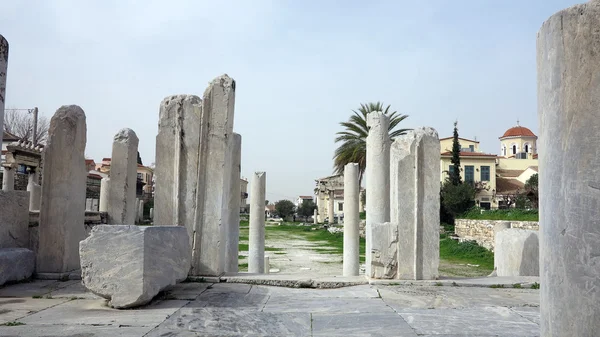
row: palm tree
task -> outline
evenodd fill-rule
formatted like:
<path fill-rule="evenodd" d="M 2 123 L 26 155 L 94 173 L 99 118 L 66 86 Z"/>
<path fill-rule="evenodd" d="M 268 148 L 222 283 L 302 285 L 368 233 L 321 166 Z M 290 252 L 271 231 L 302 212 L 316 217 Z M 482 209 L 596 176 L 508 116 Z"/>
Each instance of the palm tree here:
<path fill-rule="evenodd" d="M 367 119 L 367 114 L 376 111 L 381 111 L 390 117 L 389 134 L 391 140 L 403 134 L 412 129 L 402 129 L 394 130 L 408 115 L 399 114 L 395 111 L 390 113 L 390 105 L 384 108 L 381 102 L 373 103 L 371 102 L 366 104 L 361 104 L 358 112 L 353 110 L 353 114 L 347 122 L 341 122 L 340 125 L 344 127 L 345 131 L 337 132 L 336 143 L 341 142 L 342 144 L 335 150 L 334 159 L 334 174 L 343 174 L 345 165 L 349 163 L 358 163 L 359 167 L 359 181 L 361 184 L 366 167 L 366 139 L 368 134 Z"/>

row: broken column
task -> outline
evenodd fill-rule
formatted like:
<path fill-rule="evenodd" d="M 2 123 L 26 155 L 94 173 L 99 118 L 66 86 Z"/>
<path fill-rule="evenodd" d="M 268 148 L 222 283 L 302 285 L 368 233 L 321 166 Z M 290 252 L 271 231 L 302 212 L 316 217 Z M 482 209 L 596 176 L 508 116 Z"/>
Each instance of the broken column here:
<path fill-rule="evenodd" d="M 143 222 L 144 218 L 144 200 L 139 200 L 137 208 L 137 214 L 138 222 Z"/>
<path fill-rule="evenodd" d="M 266 185 L 266 172 L 256 172 L 253 176 L 251 184 L 250 205 L 249 239 L 249 246 L 248 269 L 249 273 L 264 273 L 264 259 L 265 237 L 265 215 Z"/>
<path fill-rule="evenodd" d="M 539 178 L 540 212 L 540 302 L 541 316 L 540 327 L 542 336 L 596 336 L 600 331 L 600 221 L 600 159 L 597 146 L 600 129 L 600 45 L 598 31 L 600 24 L 600 1 L 595 0 L 560 11 L 551 17 L 542 25 L 537 35 L 538 115 L 540 134 L 538 142 L 540 174 Z"/>
<path fill-rule="evenodd" d="M 14 189 L 14 181 L 15 177 L 16 165 L 14 164 L 9 164 L 5 165 L 2 165 L 3 169 L 3 173 L 2 190 L 5 191 L 13 191 Z"/>
<path fill-rule="evenodd" d="M 367 125 L 369 128 L 369 133 L 366 140 L 366 155 L 367 159 L 366 174 L 367 185 L 366 190 L 367 195 L 366 198 L 369 203 L 366 216 L 366 275 L 371 275 L 371 246 L 372 242 L 371 227 L 372 224 L 382 224 L 390 221 L 390 191 L 389 186 L 390 180 L 390 161 L 390 157 L 389 120 L 389 116 L 382 112 L 372 112 L 367 115 Z"/>
<path fill-rule="evenodd" d="M 331 224 L 335 223 L 334 204 L 334 192 L 333 190 L 329 190 L 328 193 L 328 223 Z"/>
<path fill-rule="evenodd" d="M 49 126 L 47 142 L 43 154 L 43 179 L 41 205 L 39 219 L 39 247 L 37 253 L 37 273 L 51 273 L 58 277 L 64 277 L 63 273 L 67 273 L 79 269 L 80 265 L 78 248 L 79 242 L 87 236 L 84 228 L 85 208 L 86 182 L 87 174 L 85 164 L 84 152 L 86 144 L 86 119 L 84 111 L 78 106 L 70 105 L 59 108 L 52 118 Z"/>
<path fill-rule="evenodd" d="M 29 208 L 30 211 L 39 211 L 40 207 L 41 199 L 41 186 L 37 182 L 39 181 L 37 172 L 29 174 L 27 189 L 30 193 Z"/>
<path fill-rule="evenodd" d="M 4 130 L 4 113 L 5 105 L 6 89 L 7 69 L 9 50 L 9 45 L 7 40 L 0 34 L 0 130 Z"/>
<path fill-rule="evenodd" d="M 318 224 L 318 211 L 319 210 L 315 209 L 313 215 L 313 224 Z"/>
<path fill-rule="evenodd" d="M 108 190 L 108 197 L 107 224 L 115 224 L 130 225 L 135 223 L 137 210 L 136 199 L 137 165 L 137 153 L 139 140 L 135 132 L 128 128 L 121 130 L 114 136 L 110 172 L 110 182 L 111 186 Z"/>
<path fill-rule="evenodd" d="M 110 187 L 110 178 L 106 177 L 108 178 L 102 178 L 101 180 L 100 189 L 99 210 L 101 212 L 107 212 L 108 210 L 108 201 L 109 193 L 108 191 Z"/>
<path fill-rule="evenodd" d="M 233 134 L 234 109 L 235 97 L 235 81 L 227 75 L 223 75 L 213 80 L 203 94 L 203 122 L 207 123 L 200 138 L 202 145 L 199 162 L 200 173 L 197 186 L 196 205 L 200 208 L 195 214 L 191 275 L 197 276 L 201 275 L 218 276 L 223 274 L 225 269 L 225 259 L 226 233 L 224 221 L 227 221 L 229 211 L 227 205 L 230 191 L 228 182 L 231 176 L 232 163 L 227 157 L 229 139 Z"/>
<path fill-rule="evenodd" d="M 426 127 L 416 129 L 396 138 L 391 148 L 391 164 L 390 173 L 391 222 L 398 225 L 398 274 L 397 278 L 414 280 L 437 279 L 439 262 L 439 209 L 440 205 L 439 188 L 440 161 L 439 157 L 440 149 L 438 134 L 433 128 Z"/>
<path fill-rule="evenodd" d="M 240 183 L 241 175 L 241 135 L 233 132 L 233 136 L 230 140 L 230 148 L 228 160 L 232 163 L 231 175 L 228 183 L 228 187 L 230 192 L 228 200 L 228 206 L 229 214 L 228 220 L 225 224 L 226 226 L 226 242 L 225 265 L 225 272 L 238 272 L 239 240 L 240 211 L 241 197 L 241 187 Z"/>
<path fill-rule="evenodd" d="M 167 97 L 161 102 L 159 119 L 158 132 L 156 139 L 156 153 L 155 174 L 157 178 L 155 184 L 155 196 L 154 225 L 173 225 L 186 226 L 192 248 L 196 205 L 196 191 L 198 182 L 199 170 L 198 162 L 201 142 L 200 131 L 202 126 L 206 127 L 206 123 L 202 118 L 202 101 L 198 96 L 190 95 L 177 95 Z"/>
<path fill-rule="evenodd" d="M 359 212 L 359 168 L 357 163 L 350 163 L 345 166 L 344 171 L 344 221 L 343 244 L 343 276 L 359 276 L 359 223 L 360 219 Z"/>

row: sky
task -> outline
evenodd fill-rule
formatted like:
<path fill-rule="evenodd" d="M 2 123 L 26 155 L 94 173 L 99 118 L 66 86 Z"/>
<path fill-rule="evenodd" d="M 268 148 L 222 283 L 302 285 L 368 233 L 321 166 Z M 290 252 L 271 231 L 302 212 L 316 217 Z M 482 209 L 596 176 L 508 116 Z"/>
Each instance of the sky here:
<path fill-rule="evenodd" d="M 6 108 L 39 108 L 40 114 L 50 118 L 61 105 L 81 105 L 87 116 L 86 156 L 97 161 L 111 156 L 112 138 L 122 128 L 132 128 L 140 138 L 139 151 L 145 165 L 154 162 L 159 110 L 161 99 L 174 94 L 202 94 L 212 79 L 226 73 L 236 80 L 236 95 L 234 131 L 242 135 L 242 176 L 251 180 L 254 171 L 267 171 L 267 199 L 273 202 L 282 199 L 294 200 L 300 195 L 312 195 L 316 179 L 332 174 L 335 133 L 342 130 L 340 125 L 363 103 L 380 101 L 409 118 L 401 123 L 402 128 L 434 127 L 441 138 L 451 136 L 454 120 L 458 121 L 460 137 L 479 139 L 482 152 L 500 154 L 499 136 L 518 122 L 538 134 L 536 84 L 536 32 L 550 15 L 585 0 L 501 0 L 293 1 L 289 0 L 217 1 L 184 0 L 154 1 L 113 0 L 97 1 L 55 0 L 9 1 L 0 1 L 0 33 L 9 41 L 10 49 L 7 77 Z"/>

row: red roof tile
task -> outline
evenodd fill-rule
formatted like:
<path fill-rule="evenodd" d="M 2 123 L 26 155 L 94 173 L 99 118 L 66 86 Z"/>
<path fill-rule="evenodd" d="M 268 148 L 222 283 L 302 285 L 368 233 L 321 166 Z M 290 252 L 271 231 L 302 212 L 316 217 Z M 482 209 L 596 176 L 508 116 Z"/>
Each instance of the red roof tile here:
<path fill-rule="evenodd" d="M 500 139 L 507 137 L 517 137 L 521 136 L 530 137 L 536 137 L 536 135 L 529 129 L 525 127 L 520 126 L 516 126 L 509 129 L 508 129 Z"/>
<path fill-rule="evenodd" d="M 519 190 L 523 189 L 524 185 L 524 184 L 519 181 L 515 179 L 511 179 L 503 178 L 498 177 L 497 179 L 496 177 L 496 193 L 500 195 L 513 194 L 517 192 Z"/>
<path fill-rule="evenodd" d="M 463 140 L 471 142 L 480 143 L 479 141 L 463 138 L 460 137 L 457 139 L 462 140 Z M 441 141 L 449 139 L 452 139 L 453 137 L 452 135 L 451 137 L 447 137 L 439 139 Z"/>

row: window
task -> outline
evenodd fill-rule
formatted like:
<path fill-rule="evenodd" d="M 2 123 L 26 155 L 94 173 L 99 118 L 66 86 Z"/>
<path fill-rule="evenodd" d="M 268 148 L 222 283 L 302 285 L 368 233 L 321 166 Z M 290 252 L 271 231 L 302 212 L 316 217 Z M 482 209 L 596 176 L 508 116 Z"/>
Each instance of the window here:
<path fill-rule="evenodd" d="M 474 145 L 469 145 L 470 152 L 474 152 Z"/>
<path fill-rule="evenodd" d="M 502 155 L 505 156 L 506 156 L 506 149 L 505 145 L 502 149 Z"/>
<path fill-rule="evenodd" d="M 453 174 L 454 170 L 454 165 L 451 164 L 449 167 L 448 172 L 449 174 Z"/>
<path fill-rule="evenodd" d="M 517 151 L 517 149 L 516 145 L 513 145 L 512 147 L 512 151 L 513 153 L 511 154 L 516 155 Z"/>
<path fill-rule="evenodd" d="M 490 166 L 481 166 L 480 169 L 481 175 L 480 180 L 483 181 L 490 181 Z"/>
<path fill-rule="evenodd" d="M 339 203 L 338 206 L 338 211 L 343 211 L 343 203 Z"/>
<path fill-rule="evenodd" d="M 474 166 L 465 166 L 465 181 L 468 182 L 474 182 Z"/>
<path fill-rule="evenodd" d="M 529 144 L 525 144 L 525 152 L 528 153 L 529 153 Z"/>
<path fill-rule="evenodd" d="M 137 173 L 137 178 L 138 180 L 142 180 L 143 178 L 143 174 L 141 173 Z"/>

